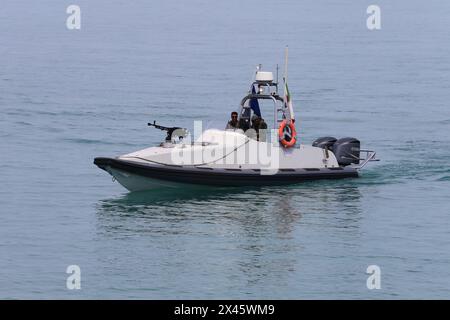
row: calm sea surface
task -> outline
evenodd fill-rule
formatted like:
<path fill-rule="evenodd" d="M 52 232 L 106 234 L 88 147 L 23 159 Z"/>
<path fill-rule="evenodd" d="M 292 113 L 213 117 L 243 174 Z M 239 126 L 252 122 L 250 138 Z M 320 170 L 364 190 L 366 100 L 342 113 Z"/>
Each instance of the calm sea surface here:
<path fill-rule="evenodd" d="M 0 10 L 0 298 L 288 298 L 376 298 L 450 298 L 450 1 L 375 1 L 381 8 L 382 30 L 369 31 L 366 26 L 366 10 L 371 1 L 210 1 L 204 0 L 166 1 L 31 1 L 2 0 Z M 321 135 L 358 137 L 366 148 L 375 149 L 382 161 L 368 166 L 359 179 L 312 182 L 286 187 L 162 191 L 130 193 L 92 164 L 94 156 L 116 156 L 159 143 L 162 133 L 145 125 L 151 120 L 192 128 L 194 120 L 204 120 L 208 127 L 224 127 L 231 111 L 236 109 L 247 89 L 257 63 L 273 71 L 277 63 L 283 64 L 283 48 L 289 44 L 289 83 L 300 125 L 300 140 L 308 144 Z M 66 29 L 66 7 L 74 2 L 81 7 L 81 30 Z M 81 290 L 66 289 L 66 267 L 75 264 L 81 267 Z M 366 285 L 368 265 L 381 267 L 381 290 L 368 290 Z"/>

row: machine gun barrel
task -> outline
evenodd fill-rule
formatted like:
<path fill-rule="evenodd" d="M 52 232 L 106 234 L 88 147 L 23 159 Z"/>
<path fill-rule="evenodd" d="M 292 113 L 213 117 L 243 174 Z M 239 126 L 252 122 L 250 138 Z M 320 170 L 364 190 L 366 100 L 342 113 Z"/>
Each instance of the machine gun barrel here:
<path fill-rule="evenodd" d="M 172 139 L 172 135 L 174 132 L 174 131 L 179 129 L 182 130 L 184 129 L 180 127 L 167 127 L 156 124 L 156 121 L 152 122 L 154 123 L 148 123 L 148 126 L 152 126 L 163 131 L 165 131 L 167 132 L 166 141 L 171 141 Z M 180 136 L 180 138 L 183 138 L 184 134 L 183 136 Z M 184 130 L 187 131 L 185 128 Z"/>
<path fill-rule="evenodd" d="M 156 124 L 156 121 L 152 122 L 154 123 L 148 123 L 148 126 L 152 126 L 156 128 L 161 130 L 168 131 L 171 129 L 177 129 L 177 127 L 167 127 Z"/>

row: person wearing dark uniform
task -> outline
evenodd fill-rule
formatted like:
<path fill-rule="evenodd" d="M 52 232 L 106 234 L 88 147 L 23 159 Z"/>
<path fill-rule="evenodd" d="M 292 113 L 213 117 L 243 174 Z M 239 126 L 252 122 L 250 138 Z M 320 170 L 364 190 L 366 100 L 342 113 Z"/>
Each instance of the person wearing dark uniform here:
<path fill-rule="evenodd" d="M 254 114 L 251 119 L 252 120 L 252 124 L 251 128 L 255 130 L 256 132 L 258 142 L 259 141 L 266 141 L 267 125 L 264 120 L 260 117 L 258 115 Z M 260 132 L 261 129 L 261 134 Z"/>
<path fill-rule="evenodd" d="M 225 129 L 228 130 L 235 130 L 240 128 L 239 126 L 238 117 L 238 113 L 234 111 L 231 114 L 231 118 L 230 122 L 229 120 Z"/>

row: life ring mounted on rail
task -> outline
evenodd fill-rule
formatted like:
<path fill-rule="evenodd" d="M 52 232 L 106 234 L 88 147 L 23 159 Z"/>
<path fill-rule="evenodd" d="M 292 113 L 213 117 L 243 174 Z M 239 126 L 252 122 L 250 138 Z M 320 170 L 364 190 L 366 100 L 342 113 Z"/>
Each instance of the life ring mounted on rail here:
<path fill-rule="evenodd" d="M 293 120 L 289 122 L 287 120 L 283 120 L 280 125 L 279 128 L 278 132 L 279 138 L 280 143 L 286 148 L 289 148 L 295 145 L 297 140 L 297 136 L 296 129 L 294 124 L 294 120 Z"/>

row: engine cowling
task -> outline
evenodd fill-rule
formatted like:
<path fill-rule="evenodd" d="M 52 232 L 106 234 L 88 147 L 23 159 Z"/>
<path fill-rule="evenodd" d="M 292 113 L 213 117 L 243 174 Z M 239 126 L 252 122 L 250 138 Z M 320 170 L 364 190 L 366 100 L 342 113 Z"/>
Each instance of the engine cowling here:
<path fill-rule="evenodd" d="M 360 154 L 360 142 L 357 138 L 347 137 L 346 138 L 342 138 L 336 141 L 333 145 L 333 152 L 339 164 L 339 165 L 346 166 L 352 164 L 359 164 Z"/>

